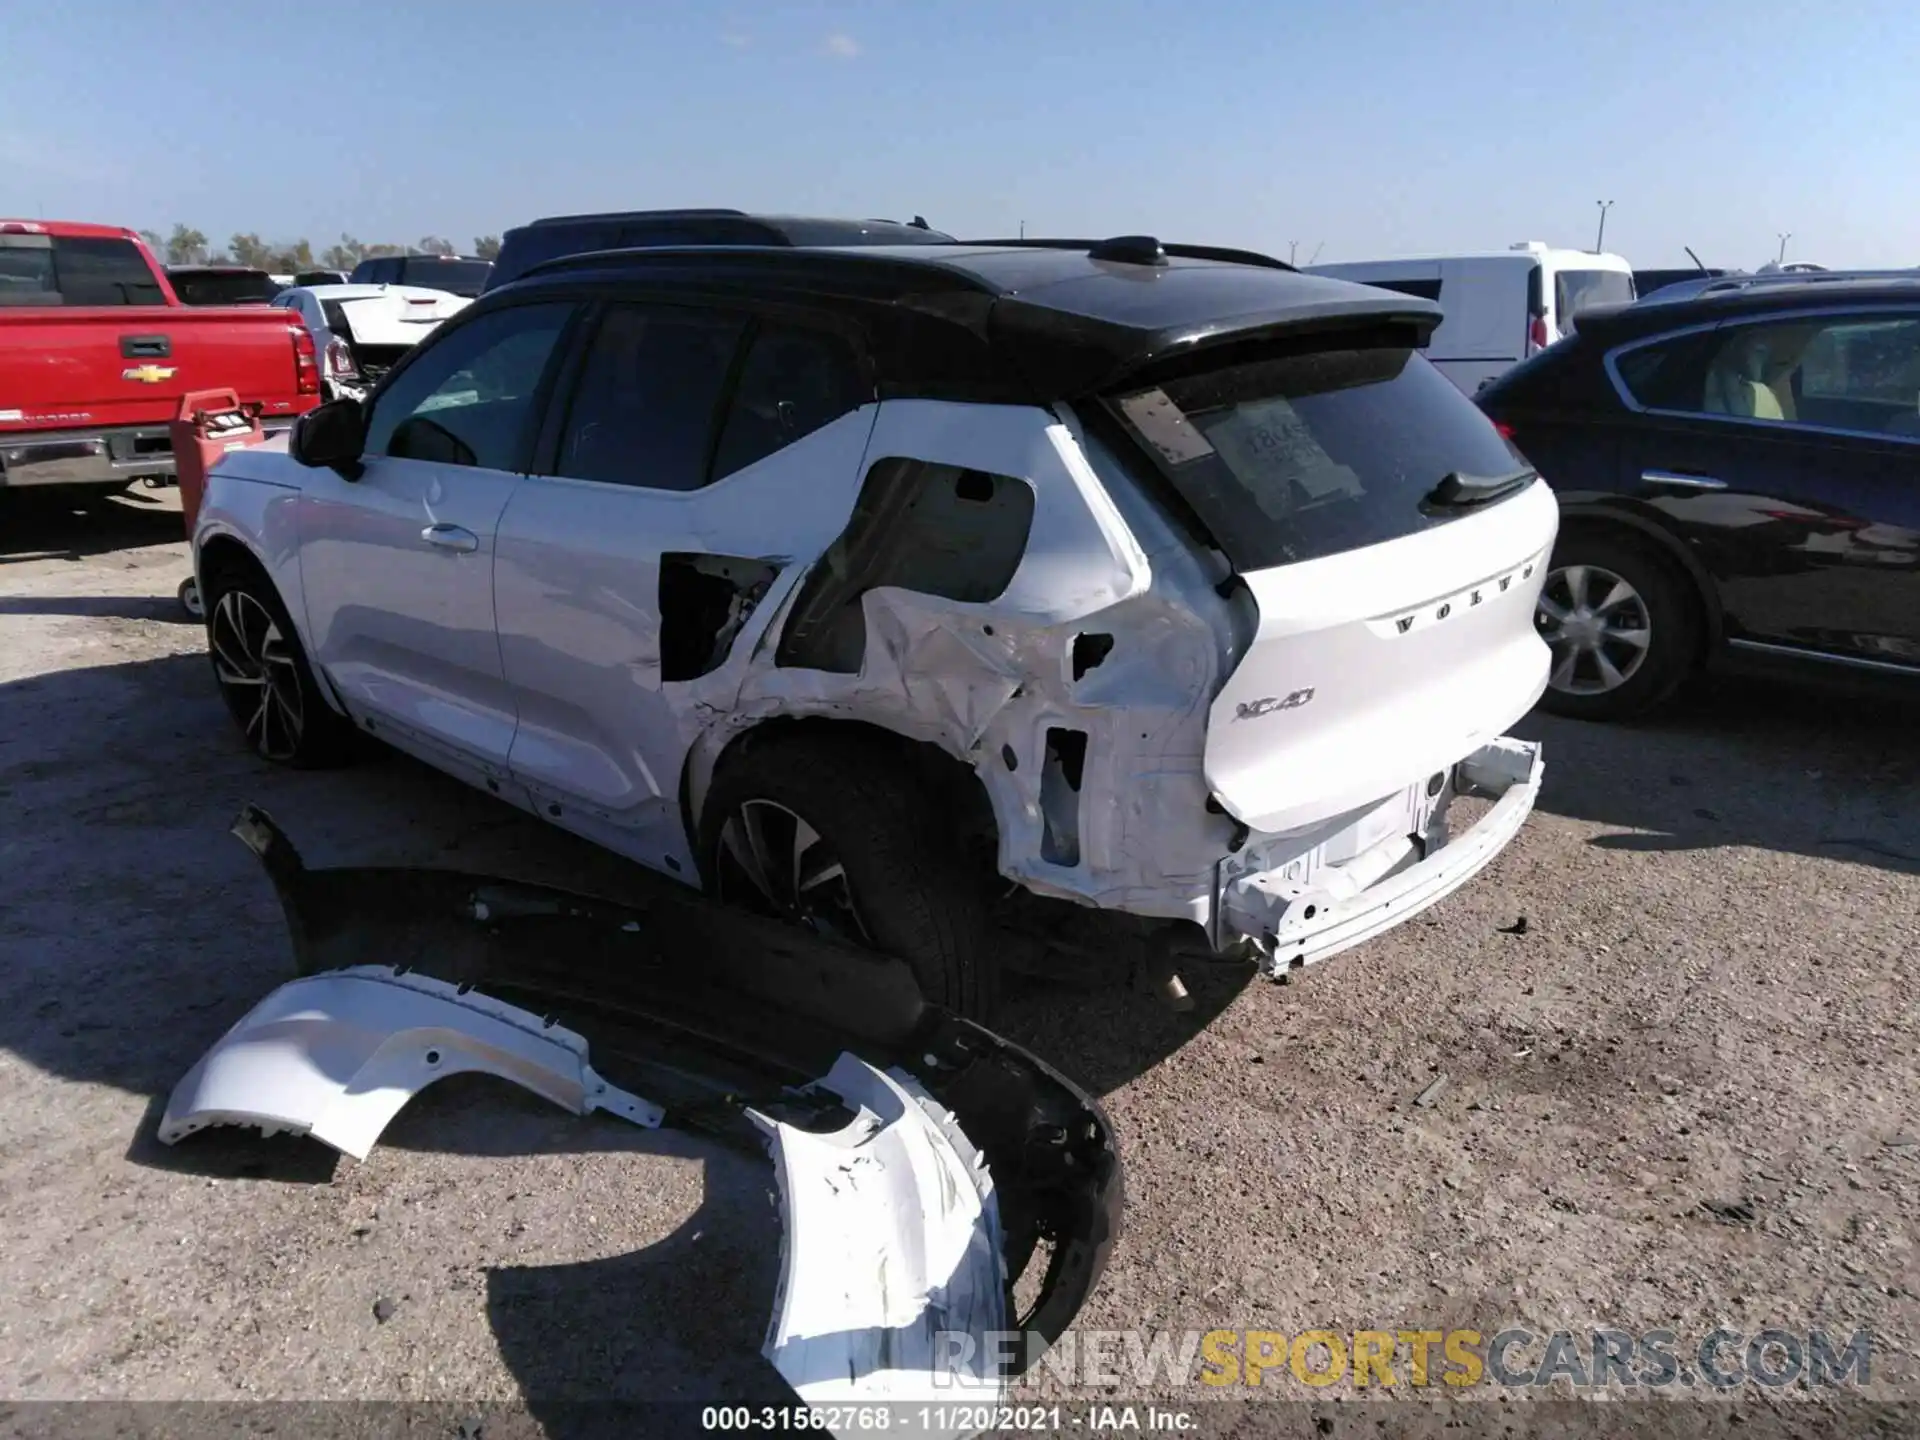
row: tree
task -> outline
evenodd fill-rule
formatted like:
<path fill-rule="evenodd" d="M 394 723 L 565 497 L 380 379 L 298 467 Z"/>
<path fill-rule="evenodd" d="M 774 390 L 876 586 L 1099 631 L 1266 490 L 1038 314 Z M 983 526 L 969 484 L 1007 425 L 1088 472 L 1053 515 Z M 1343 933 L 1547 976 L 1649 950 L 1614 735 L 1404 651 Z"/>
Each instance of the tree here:
<path fill-rule="evenodd" d="M 457 253 L 456 248 L 450 241 L 442 237 L 428 235 L 417 242 L 414 248 L 416 253 L 431 255 L 451 256 Z"/>
<path fill-rule="evenodd" d="M 230 249 L 237 264 L 254 269 L 266 269 L 271 258 L 270 247 L 262 241 L 257 233 L 234 234 L 230 240 Z"/>
<path fill-rule="evenodd" d="M 310 242 L 303 238 L 289 246 L 283 246 L 273 252 L 269 257 L 270 262 L 265 268 L 277 273 L 290 273 L 315 268 Z"/>
<path fill-rule="evenodd" d="M 344 271 L 351 271 L 366 253 L 366 247 L 356 239 L 343 232 L 338 243 L 327 248 L 320 257 L 322 268 Z"/>
<path fill-rule="evenodd" d="M 484 236 L 475 238 L 473 254 L 481 259 L 490 260 L 497 259 L 501 246 L 501 239 L 497 236 Z"/>
<path fill-rule="evenodd" d="M 405 254 L 404 247 L 389 243 L 378 243 L 364 247 L 361 258 L 377 258 Z"/>
<path fill-rule="evenodd" d="M 177 223 L 164 245 L 166 263 L 170 265 L 202 264 L 206 262 L 208 251 L 207 237 L 196 229 Z"/>
<path fill-rule="evenodd" d="M 148 248 L 156 256 L 163 256 L 166 248 L 164 238 L 155 230 L 143 229 L 138 232 L 141 238 Z"/>

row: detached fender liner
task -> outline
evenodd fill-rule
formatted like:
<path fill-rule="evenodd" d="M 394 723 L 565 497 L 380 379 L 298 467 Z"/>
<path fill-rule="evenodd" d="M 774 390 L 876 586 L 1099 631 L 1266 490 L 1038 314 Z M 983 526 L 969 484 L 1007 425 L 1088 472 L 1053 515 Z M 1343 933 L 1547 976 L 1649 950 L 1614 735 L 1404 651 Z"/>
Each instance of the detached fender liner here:
<path fill-rule="evenodd" d="M 282 902 L 300 975 L 243 1016 L 176 1087 L 160 1127 L 168 1144 L 210 1124 L 244 1124 L 305 1133 L 360 1158 L 407 1099 L 445 1072 L 476 1071 L 507 1078 L 579 1114 L 603 1108 L 639 1124 L 695 1126 L 771 1150 L 782 1194 L 785 1237 L 781 1293 L 764 1352 L 801 1397 L 813 1403 L 992 1399 L 1065 1332 L 1103 1271 L 1119 1229 L 1124 1185 L 1112 1126 L 1097 1101 L 1024 1049 L 923 999 L 905 963 L 720 906 L 673 883 L 635 876 L 643 897 L 619 902 L 488 876 L 396 866 L 310 870 L 267 815 L 249 806 L 233 828 L 261 859 Z M 1052 1248 L 1036 1301 L 1020 1314 L 1011 1289 L 1043 1242 Z"/>

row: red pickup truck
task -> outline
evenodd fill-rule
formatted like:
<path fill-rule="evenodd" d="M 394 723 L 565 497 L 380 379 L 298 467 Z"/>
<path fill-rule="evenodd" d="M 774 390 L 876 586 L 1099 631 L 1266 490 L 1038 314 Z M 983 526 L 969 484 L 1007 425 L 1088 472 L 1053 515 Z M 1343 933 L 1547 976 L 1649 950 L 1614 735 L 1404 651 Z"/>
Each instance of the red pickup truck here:
<path fill-rule="evenodd" d="M 145 477 L 170 476 L 174 470 L 169 427 L 184 395 L 201 389 L 232 388 L 247 403 L 258 403 L 268 433 L 282 431 L 319 400 L 319 369 L 311 335 L 291 311 L 258 307 L 189 307 L 182 304 L 138 234 L 128 229 L 79 223 L 0 220 L 0 489 L 52 485 L 118 489 Z"/>

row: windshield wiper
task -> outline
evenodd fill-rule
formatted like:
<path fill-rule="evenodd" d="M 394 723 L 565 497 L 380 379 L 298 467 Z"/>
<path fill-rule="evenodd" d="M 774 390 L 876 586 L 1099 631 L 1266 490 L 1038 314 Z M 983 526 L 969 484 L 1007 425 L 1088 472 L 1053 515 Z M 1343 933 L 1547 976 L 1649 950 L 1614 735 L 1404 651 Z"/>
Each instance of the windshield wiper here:
<path fill-rule="evenodd" d="M 1422 499 L 1425 504 L 1452 508 L 1473 506 L 1491 502 L 1516 492 L 1537 478 L 1537 473 L 1531 466 L 1498 476 L 1477 476 L 1451 471 Z"/>

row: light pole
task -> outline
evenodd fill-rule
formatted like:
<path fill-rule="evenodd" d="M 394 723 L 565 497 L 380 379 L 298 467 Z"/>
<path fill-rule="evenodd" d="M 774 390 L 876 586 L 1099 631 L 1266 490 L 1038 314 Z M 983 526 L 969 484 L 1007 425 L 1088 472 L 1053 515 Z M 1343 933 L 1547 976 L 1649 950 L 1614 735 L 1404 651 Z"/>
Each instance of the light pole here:
<path fill-rule="evenodd" d="M 1784 265 L 1784 255 L 1787 242 L 1792 238 L 1791 232 L 1777 232 L 1779 244 L 1776 260 L 1777 265 Z"/>
<path fill-rule="evenodd" d="M 1298 240 L 1289 241 L 1289 266 L 1294 265 L 1297 260 L 1297 254 Z"/>
<path fill-rule="evenodd" d="M 1595 253 L 1603 252 L 1604 232 L 1607 214 L 1614 202 L 1610 200 L 1601 200 L 1596 202 L 1599 209 L 1599 219 L 1596 240 Z"/>

